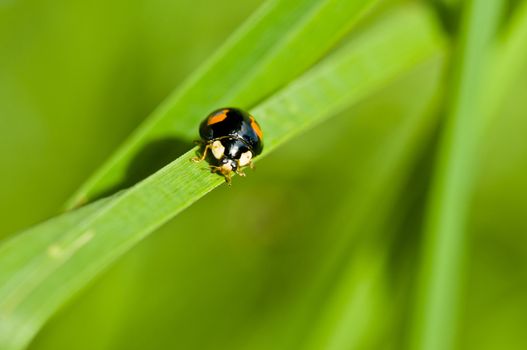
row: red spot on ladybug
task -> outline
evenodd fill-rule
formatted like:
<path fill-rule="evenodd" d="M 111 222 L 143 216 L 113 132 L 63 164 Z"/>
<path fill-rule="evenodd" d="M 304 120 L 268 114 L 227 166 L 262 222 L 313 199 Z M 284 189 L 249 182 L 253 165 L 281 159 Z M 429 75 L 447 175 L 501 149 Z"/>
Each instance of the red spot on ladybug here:
<path fill-rule="evenodd" d="M 228 109 L 225 109 L 216 114 L 210 115 L 207 120 L 207 125 L 212 125 L 221 122 L 227 118 L 227 115 Z"/>
<path fill-rule="evenodd" d="M 259 125 L 256 121 L 253 116 L 250 116 L 251 126 L 260 139 L 263 139 L 263 133 Z"/>

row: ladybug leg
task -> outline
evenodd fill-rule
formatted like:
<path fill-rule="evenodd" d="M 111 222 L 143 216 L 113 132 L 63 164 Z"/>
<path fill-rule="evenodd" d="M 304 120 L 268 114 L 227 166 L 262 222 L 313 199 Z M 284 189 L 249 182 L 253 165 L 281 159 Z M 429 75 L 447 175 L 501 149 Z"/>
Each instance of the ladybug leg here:
<path fill-rule="evenodd" d="M 231 173 L 223 173 L 221 167 L 217 166 L 211 165 L 210 166 L 211 173 L 218 173 L 222 175 L 229 186 L 231 186 L 232 178 L 232 177 Z"/>
<path fill-rule="evenodd" d="M 227 184 L 230 186 L 231 186 L 232 182 L 231 184 L 232 180 L 231 179 L 231 175 L 230 173 L 228 174 L 223 175 Z"/>
<path fill-rule="evenodd" d="M 205 159 L 206 156 L 208 151 L 210 148 L 210 144 L 207 143 L 205 146 L 204 150 L 201 156 L 199 157 L 193 157 L 191 160 L 194 162 L 199 162 Z M 203 144 L 199 141 L 195 141 L 196 142 L 200 142 L 198 143 Z"/>
<path fill-rule="evenodd" d="M 246 175 L 243 170 L 244 169 L 239 168 L 236 170 L 236 174 L 237 174 L 242 177 L 245 177 Z"/>
<path fill-rule="evenodd" d="M 211 165 L 209 165 L 209 167 L 211 171 L 211 173 L 220 173 L 220 169 L 221 170 L 219 166 Z"/>
<path fill-rule="evenodd" d="M 252 163 L 252 159 L 251 162 L 249 164 L 249 168 L 252 170 L 256 169 L 255 168 L 255 166 L 253 162 Z"/>

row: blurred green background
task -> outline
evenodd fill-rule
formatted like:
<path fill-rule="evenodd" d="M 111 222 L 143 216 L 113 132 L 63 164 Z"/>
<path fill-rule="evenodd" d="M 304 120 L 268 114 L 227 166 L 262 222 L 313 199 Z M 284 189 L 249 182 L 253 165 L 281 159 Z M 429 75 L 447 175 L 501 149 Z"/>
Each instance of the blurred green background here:
<path fill-rule="evenodd" d="M 63 308 L 36 338 L 29 349 L 262 349 L 332 348 L 321 340 L 334 333 L 334 339 L 344 339 L 351 349 L 405 349 L 413 301 L 423 216 L 442 116 L 441 100 L 447 69 L 444 62 L 428 62 L 342 114 L 295 139 L 257 164 L 257 171 L 211 193 L 140 244 Z M 0 0 L 0 239 L 58 213 L 67 199 L 157 105 L 196 68 L 263 2 L 255 0 L 101 1 L 27 1 Z M 462 320 L 457 345 L 461 349 L 527 349 L 527 216 L 527 68 L 517 76 L 485 138 L 471 207 L 467 271 L 460 310 Z M 426 2 L 455 43 L 459 10 L 455 1 Z M 501 26 L 505 27 L 523 1 L 511 1 Z M 337 310 L 344 310 L 352 329 L 338 330 Z M 379 13 L 396 3 L 385 1 Z"/>

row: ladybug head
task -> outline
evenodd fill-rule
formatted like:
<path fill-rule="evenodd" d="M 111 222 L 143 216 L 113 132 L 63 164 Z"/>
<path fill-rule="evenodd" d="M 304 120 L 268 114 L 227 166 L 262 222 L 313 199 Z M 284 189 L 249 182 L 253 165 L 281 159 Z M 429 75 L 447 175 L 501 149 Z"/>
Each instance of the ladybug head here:
<path fill-rule="evenodd" d="M 226 175 L 236 171 L 238 167 L 238 162 L 235 160 L 227 157 L 223 157 L 220 161 L 220 165 L 218 167 L 220 172 L 224 175 Z"/>

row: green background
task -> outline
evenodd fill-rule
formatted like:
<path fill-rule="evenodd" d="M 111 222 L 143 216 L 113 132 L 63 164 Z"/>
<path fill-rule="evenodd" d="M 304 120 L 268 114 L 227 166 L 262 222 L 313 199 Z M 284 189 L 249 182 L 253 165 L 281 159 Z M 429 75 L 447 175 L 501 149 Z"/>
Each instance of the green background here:
<path fill-rule="evenodd" d="M 244 179 L 235 178 L 233 187 L 221 186 L 133 249 L 56 314 L 32 343 L 30 349 L 262 349 L 331 348 L 318 342 L 336 323 L 331 310 L 349 308 L 353 328 L 346 337 L 351 349 L 405 349 L 408 339 L 423 217 L 441 123 L 431 123 L 406 152 L 402 165 L 391 168 L 390 155 L 397 140 L 424 115 L 436 114 L 441 117 L 442 106 L 435 103 L 443 88 L 445 69 L 439 62 L 428 62 L 336 117 L 296 138 L 257 164 L 257 170 Z M 261 3 L 256 0 L 205 1 L 26 1 L 0 0 L 0 239 L 58 213 L 68 198 L 134 129 L 178 85 L 211 54 Z M 471 204 L 465 275 L 459 313 L 461 320 L 457 344 L 460 349 L 526 349 L 527 310 L 527 82 L 525 69 L 516 78 L 483 140 Z M 444 19 L 445 31 L 456 42 L 457 5 L 426 4 Z M 367 200 L 378 202 L 378 208 L 357 219 Z M 501 27 L 505 26 L 521 1 L 510 2 Z M 328 276 L 323 270 L 334 257 L 337 268 Z M 353 296 L 351 305 L 341 302 L 340 293 Z M 339 256 L 343 242 L 347 250 Z"/>

